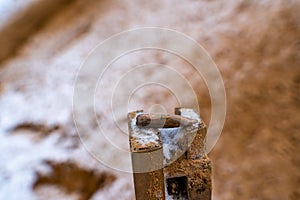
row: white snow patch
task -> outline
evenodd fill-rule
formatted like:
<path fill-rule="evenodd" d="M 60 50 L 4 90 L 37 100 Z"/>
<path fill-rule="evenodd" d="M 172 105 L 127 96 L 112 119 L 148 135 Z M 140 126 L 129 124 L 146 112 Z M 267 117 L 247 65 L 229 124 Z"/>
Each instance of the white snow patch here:
<path fill-rule="evenodd" d="M 56 146 L 59 136 L 56 134 L 50 136 L 44 140 L 40 143 L 35 143 L 23 135 L 5 136 L 2 132 L 0 135 L 0 144 L 1 148 L 0 155 L 0 199 L 36 199 L 36 195 L 32 191 L 32 186 L 36 178 L 36 171 L 41 170 L 45 173 L 49 173 L 49 169 L 46 168 L 43 163 L 44 160 L 65 160 L 68 156 L 68 152 L 60 148 L 53 148 Z"/>

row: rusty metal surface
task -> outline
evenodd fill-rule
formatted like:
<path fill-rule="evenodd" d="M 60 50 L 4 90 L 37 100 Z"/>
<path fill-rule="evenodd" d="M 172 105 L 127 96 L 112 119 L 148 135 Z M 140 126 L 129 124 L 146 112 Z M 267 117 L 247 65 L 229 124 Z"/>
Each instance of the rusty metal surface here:
<path fill-rule="evenodd" d="M 163 178 L 164 180 L 163 169 L 163 156 L 162 145 L 160 141 L 161 139 L 158 134 L 157 130 L 153 129 L 148 130 L 142 129 L 137 128 L 135 120 L 138 114 L 144 112 L 141 110 L 134 112 L 128 114 L 129 124 L 130 145 L 131 153 L 132 164 L 134 180 L 134 184 L 136 200 L 142 200 L 147 199 L 151 200 L 160 199 L 165 199 L 165 188 Z"/>

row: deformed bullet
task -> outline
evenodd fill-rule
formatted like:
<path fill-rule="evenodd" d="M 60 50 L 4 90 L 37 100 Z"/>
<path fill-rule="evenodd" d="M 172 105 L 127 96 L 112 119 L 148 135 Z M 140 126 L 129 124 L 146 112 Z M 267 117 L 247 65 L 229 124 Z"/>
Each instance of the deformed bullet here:
<path fill-rule="evenodd" d="M 197 123 L 197 120 L 188 118 L 187 117 L 183 117 L 179 115 L 174 115 L 154 114 L 141 114 L 139 115 L 138 115 L 136 119 L 137 119 L 136 125 L 140 127 L 157 128 L 171 128 L 183 126 L 190 126 L 195 123 Z"/>

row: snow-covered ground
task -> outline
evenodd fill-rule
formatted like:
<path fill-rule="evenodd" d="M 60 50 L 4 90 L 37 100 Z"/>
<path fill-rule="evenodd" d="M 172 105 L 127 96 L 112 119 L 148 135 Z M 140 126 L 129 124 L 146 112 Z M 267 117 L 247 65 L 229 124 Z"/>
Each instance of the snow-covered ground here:
<path fill-rule="evenodd" d="M 126 133 L 126 110 L 119 115 L 117 127 L 112 117 L 108 101 L 103 96 L 114 89 L 116 82 L 127 72 L 135 66 L 151 62 L 156 62 L 172 66 L 191 82 L 197 93 L 204 96 L 208 94 L 203 80 L 199 82 L 199 75 L 195 74 L 190 65 L 179 58 L 165 52 L 149 51 L 136 52 L 125 56 L 116 61 L 104 77 L 105 88 L 101 91 L 95 91 L 95 114 L 91 106 L 91 116 L 82 115 L 80 119 L 83 123 L 76 129 L 86 131 L 87 141 L 92 147 L 94 155 L 90 154 L 78 138 L 73 120 L 73 114 L 72 106 L 74 86 L 77 72 L 91 50 L 100 42 L 117 33 L 138 27 L 151 26 L 174 29 L 188 35 L 208 48 L 210 54 L 218 60 L 221 72 L 225 74 L 225 81 L 227 88 L 232 89 L 230 94 L 234 96 L 236 91 L 234 84 L 243 79 L 248 72 L 249 66 L 245 64 L 231 69 L 233 62 L 225 58 L 236 36 L 244 34 L 246 23 L 252 20 L 262 21 L 263 25 L 269 23 L 264 17 L 263 12 L 266 8 L 274 12 L 281 7 L 283 1 L 254 1 L 250 3 L 244 0 L 216 1 L 195 1 L 191 0 L 186 2 L 169 0 L 163 1 L 111 1 L 90 0 L 76 2 L 54 17 L 20 49 L 17 55 L 3 64 L 0 69 L 0 199 L 77 199 L 82 198 L 80 193 L 66 193 L 63 188 L 50 185 L 44 185 L 33 189 L 39 173 L 51 174 L 51 168 L 46 161 L 51 161 L 64 164 L 71 162 L 88 171 L 94 170 L 111 174 L 117 178 L 105 187 L 99 187 L 91 199 L 134 199 L 133 190 L 132 175 L 115 168 L 130 169 L 130 161 L 128 155 L 128 137 Z M 128 104 L 131 109 L 140 109 L 151 110 L 151 106 L 155 104 L 164 105 L 167 112 L 172 112 L 172 108 L 178 106 L 178 102 L 167 89 L 152 85 L 136 91 Z M 0 0 L 0 7 L 0 14 L 0 24 L 14 12 L 11 0 Z M 233 179 L 224 186 L 228 191 L 217 190 L 214 194 L 214 199 L 231 199 L 231 191 L 228 185 L 235 187 Z M 209 105 L 204 97 L 200 105 L 206 118 L 209 119 Z M 142 74 L 137 78 L 142 80 L 160 73 L 153 70 L 152 74 Z M 105 138 L 97 134 L 99 122 L 105 133 Z M 228 172 L 233 167 L 231 163 L 224 166 L 224 171 Z M 171 84 L 172 78 L 166 77 Z M 104 162 L 98 162 L 99 156 Z M 253 31 L 260 31 L 254 26 Z M 222 186 L 216 179 L 217 186 Z M 132 45 L 125 41 L 124 45 Z M 182 88 L 182 96 L 186 92 Z M 160 94 L 154 95 L 153 90 Z M 288 1 L 292 6 L 294 1 Z"/>

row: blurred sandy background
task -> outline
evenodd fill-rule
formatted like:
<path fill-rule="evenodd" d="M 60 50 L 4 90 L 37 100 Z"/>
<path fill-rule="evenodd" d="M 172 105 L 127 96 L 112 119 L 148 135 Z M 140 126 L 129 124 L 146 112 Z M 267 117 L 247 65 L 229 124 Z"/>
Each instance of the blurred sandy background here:
<path fill-rule="evenodd" d="M 0 167 L 0 199 L 134 199 L 132 180 L 132 175 L 114 170 L 99 163 L 84 149 L 77 135 L 72 116 L 72 98 L 74 79 L 81 64 L 95 45 L 112 35 L 128 29 L 146 26 L 153 26 L 173 29 L 184 33 L 198 41 L 210 54 L 218 66 L 224 80 L 227 96 L 227 116 L 223 132 L 217 144 L 209 156 L 213 162 L 213 199 L 277 199 L 300 200 L 300 157 L 299 153 L 300 135 L 300 0 L 266 0 L 254 1 L 238 0 L 218 1 L 212 0 L 190 1 L 126 1 L 74 0 L 52 1 L 48 0 L 32 1 L 22 1 L 0 0 Z M 208 92 L 203 81 L 198 82 L 194 72 L 187 64 L 179 59 L 161 52 L 137 52 L 116 62 L 116 70 L 106 76 L 109 81 L 121 75 L 122 66 L 129 67 L 151 61 L 173 66 L 192 82 L 200 103 L 202 117 L 208 124 L 210 117 L 210 101 Z M 169 101 L 169 109 L 176 105 L 171 93 L 160 88 L 150 87 L 136 95 L 136 103 L 147 108 L 154 104 L 162 104 Z M 99 99 L 97 116 L 105 123 L 106 111 Z M 121 137 L 116 143 L 127 144 L 126 137 Z M 87 119 L 86 124 L 91 127 L 98 126 Z M 106 146 L 97 146 L 100 153 Z M 109 128 L 113 124 L 108 123 L 103 125 Z M 116 162 L 123 159 L 115 157 Z M 126 115 L 123 120 L 126 125 Z"/>

